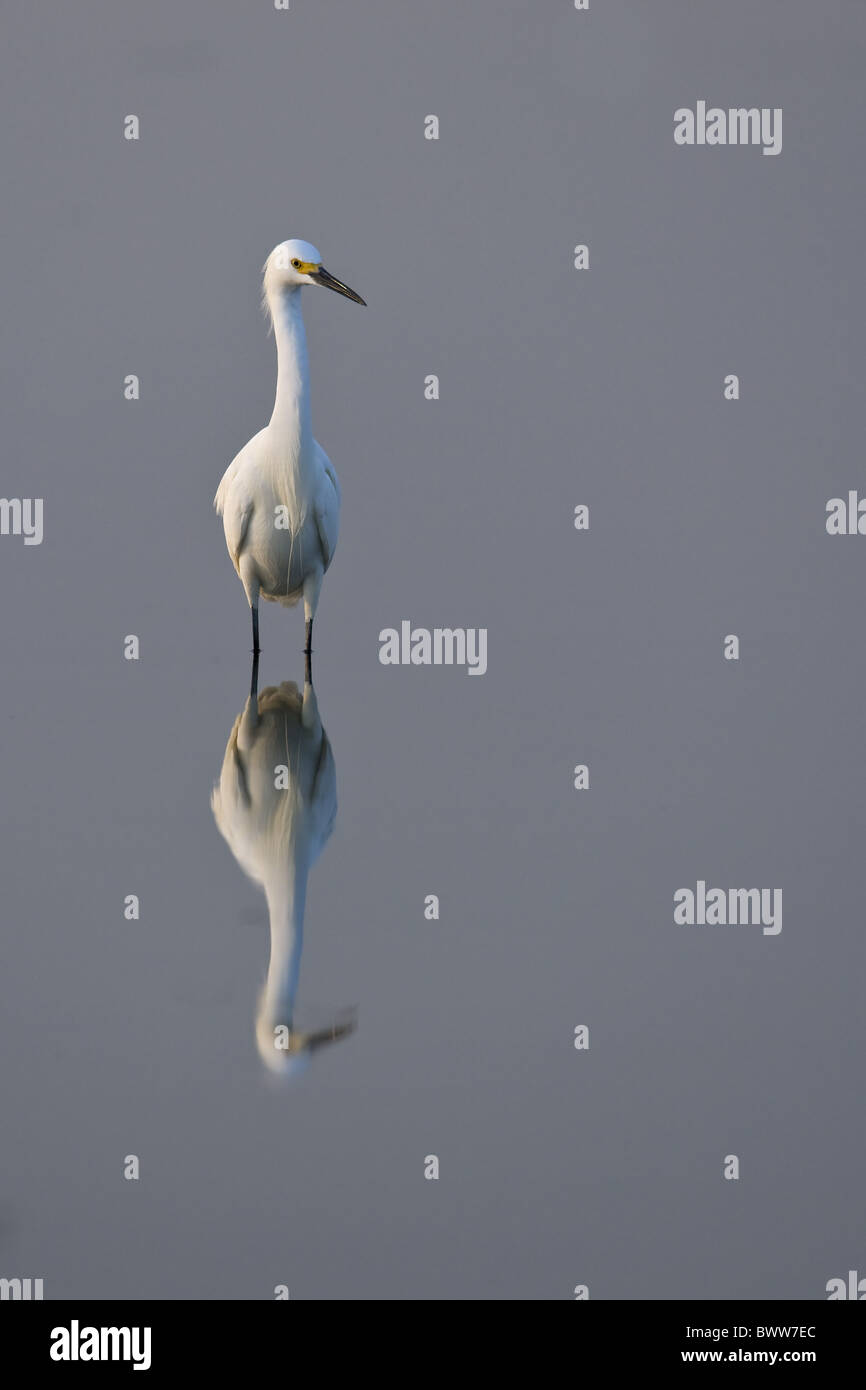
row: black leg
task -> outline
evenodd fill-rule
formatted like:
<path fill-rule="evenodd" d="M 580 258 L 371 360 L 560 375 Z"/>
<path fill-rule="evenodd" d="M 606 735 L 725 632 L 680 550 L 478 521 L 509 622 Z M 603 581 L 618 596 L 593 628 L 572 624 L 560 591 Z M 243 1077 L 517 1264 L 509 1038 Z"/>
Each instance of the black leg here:
<path fill-rule="evenodd" d="M 260 651 L 259 640 L 259 622 L 258 607 L 254 606 L 251 610 L 252 614 L 253 642 L 253 654 L 257 657 Z"/>
<path fill-rule="evenodd" d="M 312 669 L 311 665 L 312 649 L 312 629 L 313 621 L 311 617 L 306 623 L 306 641 L 304 650 L 305 656 L 305 682 L 312 685 Z"/>
<path fill-rule="evenodd" d="M 259 657 L 259 653 L 255 652 L 253 658 L 251 676 L 250 694 L 251 698 L 255 699 L 257 695 Z"/>

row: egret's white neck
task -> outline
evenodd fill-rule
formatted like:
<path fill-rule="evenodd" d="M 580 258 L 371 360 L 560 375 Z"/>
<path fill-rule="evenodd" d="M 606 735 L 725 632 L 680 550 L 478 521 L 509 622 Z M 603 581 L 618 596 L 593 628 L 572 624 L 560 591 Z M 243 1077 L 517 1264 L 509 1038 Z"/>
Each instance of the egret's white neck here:
<path fill-rule="evenodd" d="M 302 445 L 312 438 L 309 387 L 309 372 L 305 330 L 302 316 L 300 287 L 283 287 L 268 289 L 267 298 L 273 322 L 278 356 L 278 370 L 275 402 L 270 424 L 282 433 L 299 440 Z"/>
<path fill-rule="evenodd" d="M 296 859 L 264 883 L 270 919 L 270 956 L 267 977 L 261 1000 L 261 1012 L 270 1019 L 290 1026 L 298 987 L 303 943 L 303 927 L 309 867 L 308 857 L 304 846 L 299 846 Z"/>

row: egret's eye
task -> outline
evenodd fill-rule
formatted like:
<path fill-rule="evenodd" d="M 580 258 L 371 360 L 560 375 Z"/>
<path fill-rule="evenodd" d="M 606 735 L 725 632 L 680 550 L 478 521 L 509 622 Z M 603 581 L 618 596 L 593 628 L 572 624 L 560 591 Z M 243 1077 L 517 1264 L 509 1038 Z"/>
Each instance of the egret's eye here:
<path fill-rule="evenodd" d="M 299 259 L 292 259 L 291 263 L 293 267 L 297 269 L 300 268 L 301 263 Z"/>

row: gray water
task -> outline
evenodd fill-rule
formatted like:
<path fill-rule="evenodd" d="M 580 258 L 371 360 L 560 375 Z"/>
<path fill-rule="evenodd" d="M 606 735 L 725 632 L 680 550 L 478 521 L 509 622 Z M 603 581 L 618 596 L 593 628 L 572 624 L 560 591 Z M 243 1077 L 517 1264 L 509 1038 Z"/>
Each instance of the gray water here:
<path fill-rule="evenodd" d="M 866 13 L 854 4 L 594 0 L 586 15 L 565 3 L 294 3 L 289 14 L 214 0 L 79 3 L 8 14 L 0 80 L 4 182 L 3 495 L 44 498 L 43 544 L 0 536 L 2 791 L 0 997 L 0 1276 L 44 1278 L 46 1298 L 270 1299 L 280 1283 L 297 1299 L 570 1299 L 582 1283 L 593 1298 L 823 1298 L 828 1279 L 866 1266 L 863 1215 L 863 540 L 826 535 L 825 501 L 862 485 L 862 85 Z M 256 1048 L 255 1013 L 269 957 L 266 904 L 217 831 L 209 799 L 249 686 L 249 613 L 210 503 L 226 464 L 271 413 L 275 353 L 259 309 L 259 267 L 278 240 L 307 237 L 370 307 L 305 290 L 315 429 L 343 482 L 342 535 L 317 616 L 314 687 L 333 754 L 339 807 L 334 831 L 310 877 L 299 999 L 313 1021 L 349 1009 L 358 1026 L 286 1087 L 269 1077 Z M 675 147 L 673 110 L 700 100 L 784 109 L 784 151 Z M 488 672 L 380 665 L 379 631 L 402 622 L 488 629 Z M 712 886 L 783 888 L 784 929 L 676 927 L 672 894 L 702 879 Z M 263 606 L 261 685 L 303 680 L 302 614 Z M 575 244 L 590 245 L 590 271 L 571 268 Z M 723 660 L 725 635 L 740 635 L 740 661 Z M 741 376 L 740 401 L 722 399 L 729 372 Z M 141 400 L 123 400 L 127 374 L 140 376 Z M 127 113 L 141 120 L 138 143 L 122 138 Z M 589 790 L 573 790 L 575 765 L 589 766 Z M 424 377 L 436 373 L 441 399 L 424 400 Z M 589 531 L 572 526 L 579 503 L 590 505 Z M 128 894 L 140 896 L 140 921 L 123 917 Z M 724 1180 L 726 1155 L 739 1156 L 740 1180 Z M 128 634 L 140 638 L 140 660 L 123 659 Z"/>

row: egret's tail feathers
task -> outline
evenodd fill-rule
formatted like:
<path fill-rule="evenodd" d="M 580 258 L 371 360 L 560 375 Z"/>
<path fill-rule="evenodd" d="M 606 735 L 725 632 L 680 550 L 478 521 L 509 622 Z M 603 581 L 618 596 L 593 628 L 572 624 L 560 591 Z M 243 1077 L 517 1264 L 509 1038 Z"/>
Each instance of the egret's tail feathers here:
<path fill-rule="evenodd" d="M 289 594 L 281 594 L 267 593 L 262 590 L 260 594 L 261 599 L 268 602 L 274 602 L 286 607 L 295 607 L 303 597 L 303 589 L 299 589 Z"/>
<path fill-rule="evenodd" d="M 268 686 L 259 693 L 258 700 L 259 713 L 263 714 L 269 711 L 277 711 L 285 708 L 296 715 L 300 714 L 302 707 L 302 696 L 296 683 L 292 681 L 284 681 L 278 686 Z"/>

